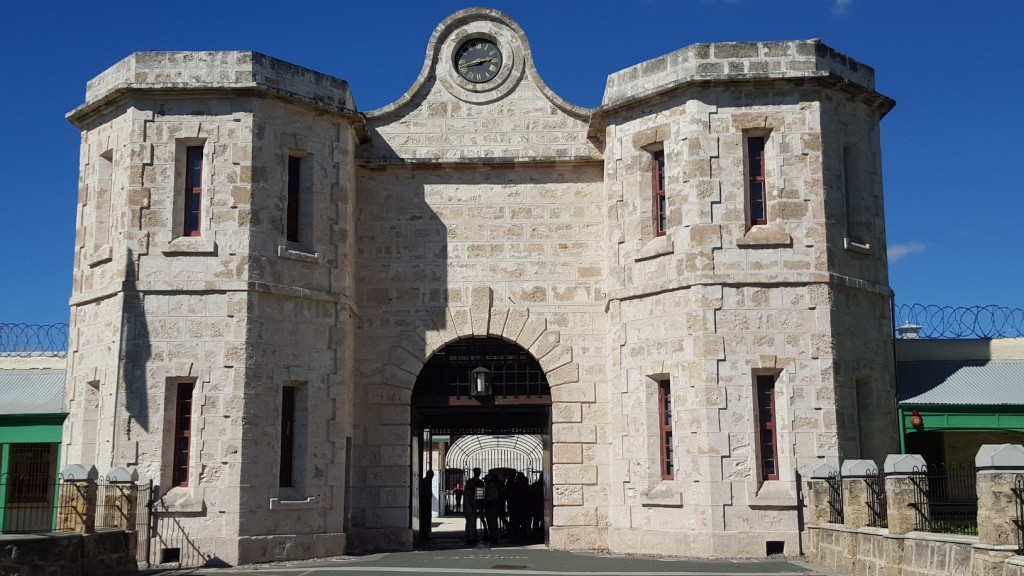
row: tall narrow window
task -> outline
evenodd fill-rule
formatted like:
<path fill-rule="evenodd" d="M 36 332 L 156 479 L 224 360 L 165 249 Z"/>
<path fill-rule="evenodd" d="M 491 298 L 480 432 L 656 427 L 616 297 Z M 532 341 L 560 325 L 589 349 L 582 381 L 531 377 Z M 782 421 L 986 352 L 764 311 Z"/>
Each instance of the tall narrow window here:
<path fill-rule="evenodd" d="M 190 453 L 192 403 L 194 383 L 178 383 L 175 407 L 175 430 L 173 440 L 173 453 L 172 486 L 188 486 Z"/>
<path fill-rule="evenodd" d="M 287 192 L 287 205 L 286 238 L 289 242 L 299 242 L 300 216 L 301 176 L 302 158 L 291 156 L 288 159 Z"/>
<path fill-rule="evenodd" d="M 747 186 L 750 222 L 751 225 L 767 224 L 765 172 L 765 136 L 748 136 L 746 140 L 747 166 Z"/>
<path fill-rule="evenodd" d="M 184 221 L 183 236 L 199 236 L 201 232 L 203 158 L 203 146 L 188 146 L 186 150 L 185 183 L 184 198 Z"/>
<path fill-rule="evenodd" d="M 653 167 L 652 171 L 653 201 L 653 224 L 655 236 L 661 236 L 665 234 L 667 229 L 667 209 L 665 191 L 665 161 L 664 150 L 657 150 L 652 152 L 652 163 Z"/>
<path fill-rule="evenodd" d="M 669 480 L 674 479 L 673 448 L 671 387 L 670 380 L 658 380 L 659 418 L 659 427 L 661 447 L 662 478 Z"/>
<path fill-rule="evenodd" d="M 756 380 L 756 394 L 758 421 L 759 452 L 762 480 L 778 480 L 778 460 L 776 426 L 777 422 L 775 400 L 775 375 L 757 375 Z"/>
<path fill-rule="evenodd" d="M 297 389 L 293 386 L 283 386 L 282 392 L 281 431 L 280 458 L 279 487 L 290 487 L 294 485 L 293 481 L 296 410 L 295 393 Z"/>

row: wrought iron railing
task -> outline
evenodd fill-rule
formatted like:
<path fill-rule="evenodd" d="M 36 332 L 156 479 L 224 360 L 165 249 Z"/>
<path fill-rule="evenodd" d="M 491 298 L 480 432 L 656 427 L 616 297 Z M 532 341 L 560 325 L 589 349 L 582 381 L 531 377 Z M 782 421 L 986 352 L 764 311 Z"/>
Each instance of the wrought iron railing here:
<path fill-rule="evenodd" d="M 108 528 L 123 529 L 128 533 L 131 547 L 134 551 L 137 562 L 152 563 L 150 545 L 151 541 L 150 522 L 153 492 L 153 482 L 114 482 L 105 477 L 96 484 L 95 524 L 96 528 Z"/>
<path fill-rule="evenodd" d="M 887 501 L 885 487 L 885 480 L 884 471 L 876 469 L 869 471 L 869 476 L 865 478 L 867 490 L 867 504 L 869 512 L 869 526 L 881 528 L 887 528 Z"/>
<path fill-rule="evenodd" d="M 826 481 L 828 486 L 829 519 L 829 523 L 840 524 L 844 523 L 844 506 L 842 488 L 842 477 L 839 471 L 830 473 Z"/>
<path fill-rule="evenodd" d="M 977 517 L 976 469 L 972 464 L 930 464 L 914 470 L 915 497 L 913 507 L 917 513 L 916 530 L 929 532 L 970 535 L 977 535 L 978 526 Z"/>
<path fill-rule="evenodd" d="M 61 357 L 66 356 L 68 347 L 68 332 L 69 328 L 67 324 L 54 324 L 46 325 L 15 323 L 0 323 L 0 357 L 27 357 L 38 356 Z"/>
<path fill-rule="evenodd" d="M 0 492 L 4 497 L 0 499 L 0 534 L 44 533 L 69 530 L 73 527 L 64 519 L 71 516 L 69 505 L 73 495 L 59 476 L 55 477 L 48 474 L 0 474 Z"/>
<path fill-rule="evenodd" d="M 1016 514 L 1014 522 L 1016 529 L 1016 536 L 1018 552 L 1024 551 L 1024 474 L 1016 474 L 1012 491 L 1015 498 L 1016 510 Z"/>
<path fill-rule="evenodd" d="M 1004 338 L 1017 338 L 1024 337 L 1024 308 L 1013 308 L 991 305 L 983 306 L 959 307 L 913 304 L 901 304 L 896 307 L 895 314 L 897 338 L 917 337 L 929 339 Z"/>

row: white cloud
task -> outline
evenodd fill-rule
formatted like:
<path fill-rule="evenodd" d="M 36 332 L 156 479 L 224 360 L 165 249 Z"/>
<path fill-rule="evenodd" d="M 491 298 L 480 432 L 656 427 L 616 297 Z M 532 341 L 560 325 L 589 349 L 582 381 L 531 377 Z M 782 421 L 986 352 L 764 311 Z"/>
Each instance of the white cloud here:
<path fill-rule="evenodd" d="M 847 13 L 850 6 L 853 0 L 834 0 L 834 2 L 831 10 L 833 17 L 842 17 Z"/>
<path fill-rule="evenodd" d="M 926 250 L 926 246 L 921 243 L 906 243 L 904 244 L 896 244 L 888 246 L 887 250 L 888 260 L 891 262 L 899 260 L 913 253 L 919 252 L 923 252 Z"/>

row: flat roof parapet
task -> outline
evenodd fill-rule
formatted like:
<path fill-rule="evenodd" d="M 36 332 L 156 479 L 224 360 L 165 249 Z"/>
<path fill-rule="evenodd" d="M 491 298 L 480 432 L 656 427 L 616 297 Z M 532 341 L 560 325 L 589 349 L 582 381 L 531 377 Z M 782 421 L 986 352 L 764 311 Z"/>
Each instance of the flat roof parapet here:
<path fill-rule="evenodd" d="M 75 123 L 104 104 L 127 92 L 173 90 L 179 91 L 252 90 L 299 101 L 324 109 L 353 114 L 355 109 L 348 83 L 344 80 L 250 51 L 144 51 L 134 53 L 115 64 L 87 83 L 85 103 L 69 113 L 67 118 Z"/>
<path fill-rule="evenodd" d="M 767 79 L 789 79 L 831 77 L 854 86 L 865 92 L 874 93 L 875 85 L 873 68 L 834 50 L 816 39 L 787 41 L 711 43 L 694 44 L 612 74 L 608 78 L 601 108 L 612 108 L 653 95 L 683 84 L 702 81 L 733 81 Z M 877 95 L 890 103 L 890 99 Z"/>

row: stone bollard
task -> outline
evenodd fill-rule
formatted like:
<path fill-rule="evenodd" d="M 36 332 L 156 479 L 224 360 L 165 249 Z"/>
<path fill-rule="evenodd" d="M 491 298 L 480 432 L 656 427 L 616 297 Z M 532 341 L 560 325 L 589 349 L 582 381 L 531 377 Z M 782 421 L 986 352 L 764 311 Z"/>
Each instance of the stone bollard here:
<path fill-rule="evenodd" d="M 922 456 L 914 454 L 889 454 L 884 461 L 885 484 L 887 507 L 888 530 L 891 535 L 905 534 L 917 529 L 918 511 L 913 506 L 916 501 L 917 485 L 921 482 L 927 482 L 926 464 Z"/>
<path fill-rule="evenodd" d="M 829 486 L 828 481 L 831 475 L 839 473 L 836 468 L 827 464 L 822 464 L 812 471 L 808 485 L 809 524 L 822 525 L 830 522 Z"/>
<path fill-rule="evenodd" d="M 979 544 L 995 546 L 1018 545 L 1017 511 L 1018 507 L 1018 497 L 1024 498 L 1024 494 L 1017 495 L 1014 491 L 1018 477 L 1021 481 L 1021 488 L 1024 488 L 1024 446 L 1013 444 L 983 445 L 976 456 L 978 509 L 977 514 Z"/>
<path fill-rule="evenodd" d="M 87 467 L 77 464 L 64 466 L 61 472 L 62 483 L 59 492 L 57 526 L 58 531 L 67 531 L 85 533 L 93 533 L 95 526 L 96 488 L 97 469 L 93 466 Z"/>
<path fill-rule="evenodd" d="M 841 468 L 844 514 L 844 526 L 858 528 L 869 526 L 871 521 L 871 512 L 868 504 L 869 492 L 866 480 L 877 474 L 877 465 L 871 460 L 848 460 L 843 462 Z"/>

